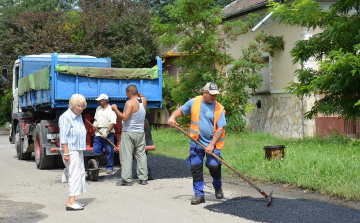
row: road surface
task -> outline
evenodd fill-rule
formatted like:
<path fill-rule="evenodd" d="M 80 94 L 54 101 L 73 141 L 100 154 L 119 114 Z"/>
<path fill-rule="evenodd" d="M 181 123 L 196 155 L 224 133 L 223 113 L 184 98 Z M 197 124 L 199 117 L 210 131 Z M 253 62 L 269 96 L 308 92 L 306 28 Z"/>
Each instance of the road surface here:
<path fill-rule="evenodd" d="M 265 199 L 254 189 L 244 183 L 225 181 L 223 187 L 225 198 L 220 200 L 215 198 L 210 178 L 205 178 L 206 203 L 198 205 L 190 205 L 190 200 L 193 195 L 192 188 L 192 180 L 188 171 L 186 161 L 177 159 L 155 156 L 148 156 L 149 163 L 154 179 L 144 186 L 136 183 L 129 187 L 116 186 L 116 182 L 120 176 L 120 167 L 116 165 L 113 174 L 107 175 L 103 168 L 100 173 L 99 180 L 95 182 L 87 181 L 86 188 L 87 192 L 77 197 L 78 201 L 86 205 L 84 211 L 70 212 L 65 210 L 68 193 L 67 184 L 61 182 L 62 169 L 37 170 L 35 160 L 22 161 L 17 159 L 13 143 L 9 144 L 7 135 L 3 134 L 0 137 L 0 168 L 1 172 L 0 183 L 0 222 L 62 222 L 167 222 L 200 222 L 213 223 L 224 222 L 228 223 L 237 222 L 359 222 L 360 216 L 360 207 L 359 202 L 347 202 L 325 196 L 304 193 L 304 190 L 294 189 L 289 190 L 280 185 L 256 185 L 268 193 L 274 189 L 273 201 L 271 206 L 267 208 Z"/>

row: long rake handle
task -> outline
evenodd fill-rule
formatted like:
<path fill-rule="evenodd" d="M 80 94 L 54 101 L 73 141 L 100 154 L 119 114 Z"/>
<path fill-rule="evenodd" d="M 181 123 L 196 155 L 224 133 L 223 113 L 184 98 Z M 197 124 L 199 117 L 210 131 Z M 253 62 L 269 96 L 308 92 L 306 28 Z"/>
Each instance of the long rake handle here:
<path fill-rule="evenodd" d="M 86 119 L 84 120 L 89 123 L 94 129 L 102 135 L 102 132 L 100 131 L 95 127 Z M 106 138 L 109 143 L 113 146 L 115 147 L 113 148 L 116 148 L 119 152 L 119 149 L 107 138 Z"/>
<path fill-rule="evenodd" d="M 232 167 L 219 157 L 216 154 L 212 153 L 211 155 L 214 157 L 229 168 L 230 169 L 236 174 L 240 177 L 246 182 L 249 184 L 266 198 L 270 197 L 263 191 L 255 185 L 249 180 L 244 176 L 238 172 Z M 175 127 L 176 128 L 180 131 L 185 135 L 190 138 L 193 142 L 200 146 L 205 150 L 206 148 L 205 146 L 196 140 L 191 136 L 179 127 L 176 124 Z"/>

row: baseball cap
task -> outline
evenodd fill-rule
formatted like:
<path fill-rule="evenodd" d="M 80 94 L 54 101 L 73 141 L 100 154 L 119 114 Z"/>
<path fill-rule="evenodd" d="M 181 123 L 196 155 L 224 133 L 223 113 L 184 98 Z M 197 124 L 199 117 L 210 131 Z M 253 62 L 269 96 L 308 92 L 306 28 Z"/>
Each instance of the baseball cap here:
<path fill-rule="evenodd" d="M 204 92 L 205 90 L 207 91 L 212 95 L 219 94 L 220 94 L 220 93 L 216 84 L 212 82 L 210 82 L 206 84 L 204 88 Z"/>
<path fill-rule="evenodd" d="M 100 94 L 98 98 L 94 99 L 97 101 L 104 100 L 108 100 L 108 96 L 105 94 Z"/>

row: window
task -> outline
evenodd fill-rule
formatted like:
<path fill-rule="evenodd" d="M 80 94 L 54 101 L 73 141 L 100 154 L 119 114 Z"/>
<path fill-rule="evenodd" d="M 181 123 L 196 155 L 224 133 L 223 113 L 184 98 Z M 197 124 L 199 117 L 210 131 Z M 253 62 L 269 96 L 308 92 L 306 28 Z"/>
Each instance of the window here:
<path fill-rule="evenodd" d="M 264 56 L 264 65 L 265 65 L 260 72 L 262 75 L 263 80 L 260 89 L 256 92 L 259 93 L 270 93 L 270 86 L 271 80 L 270 75 L 271 71 L 270 66 L 270 60 L 269 56 Z"/>

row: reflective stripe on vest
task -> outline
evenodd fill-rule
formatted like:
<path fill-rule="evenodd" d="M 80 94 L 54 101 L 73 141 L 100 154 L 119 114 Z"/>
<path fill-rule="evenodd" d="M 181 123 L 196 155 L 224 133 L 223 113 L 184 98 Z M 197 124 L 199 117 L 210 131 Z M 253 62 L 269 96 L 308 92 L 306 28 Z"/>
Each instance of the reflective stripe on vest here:
<path fill-rule="evenodd" d="M 200 110 L 201 106 L 202 96 L 196 96 L 192 106 L 191 113 L 191 117 L 190 134 L 194 139 L 198 140 L 199 136 L 199 128 Z M 220 104 L 220 103 L 216 101 L 214 119 L 214 133 L 218 129 L 216 125 L 216 124 L 225 108 Z M 221 137 L 216 144 L 216 149 L 220 149 L 223 148 L 224 144 L 225 136 L 225 131 L 224 131 Z"/>

